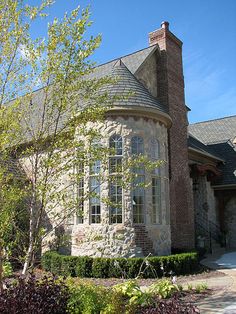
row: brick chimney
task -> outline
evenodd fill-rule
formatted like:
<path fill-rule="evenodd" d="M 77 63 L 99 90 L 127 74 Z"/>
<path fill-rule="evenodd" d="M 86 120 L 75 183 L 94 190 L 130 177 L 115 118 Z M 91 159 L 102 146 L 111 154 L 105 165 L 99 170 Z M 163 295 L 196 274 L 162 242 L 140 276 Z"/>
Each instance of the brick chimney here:
<path fill-rule="evenodd" d="M 149 46 L 158 44 L 161 54 L 157 66 L 157 96 L 159 100 L 169 108 L 169 113 L 172 119 L 173 123 L 169 133 L 170 188 L 170 209 L 171 223 L 172 247 L 182 249 L 190 249 L 194 247 L 194 221 L 193 200 L 191 184 L 189 172 L 187 142 L 187 110 L 185 105 L 184 86 L 183 68 L 182 61 L 182 42 L 173 34 L 169 30 L 169 23 L 165 21 L 161 23 L 161 28 L 149 34 Z"/>

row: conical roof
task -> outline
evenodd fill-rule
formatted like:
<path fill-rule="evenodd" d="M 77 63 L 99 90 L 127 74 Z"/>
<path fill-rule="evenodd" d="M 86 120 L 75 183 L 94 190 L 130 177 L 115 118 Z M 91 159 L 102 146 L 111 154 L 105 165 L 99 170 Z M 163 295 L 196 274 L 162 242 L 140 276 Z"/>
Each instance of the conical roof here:
<path fill-rule="evenodd" d="M 106 88 L 106 90 L 110 96 L 116 96 L 120 99 L 115 100 L 114 105 L 123 106 L 127 105 L 129 106 L 133 106 L 150 107 L 155 108 L 165 113 L 168 113 L 168 109 L 163 105 L 154 97 L 150 93 L 136 78 L 128 69 L 121 60 L 118 60 L 113 67 L 111 76 L 117 79 L 117 81 Z M 124 97 L 128 95 L 131 96 Z"/>

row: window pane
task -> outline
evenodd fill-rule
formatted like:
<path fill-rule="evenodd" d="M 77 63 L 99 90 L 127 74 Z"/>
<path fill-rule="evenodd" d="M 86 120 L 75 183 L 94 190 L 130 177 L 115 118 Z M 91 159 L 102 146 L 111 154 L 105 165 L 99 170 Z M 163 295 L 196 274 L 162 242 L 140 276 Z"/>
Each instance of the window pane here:
<path fill-rule="evenodd" d="M 122 192 L 121 179 L 120 177 L 116 177 L 111 183 L 110 181 L 110 200 L 112 203 L 110 207 L 110 223 L 122 223 Z"/>
<path fill-rule="evenodd" d="M 144 152 L 144 145 L 143 140 L 142 138 L 138 136 L 134 136 L 131 140 L 131 151 L 133 155 L 137 155 L 145 153 Z"/>
<path fill-rule="evenodd" d="M 111 137 L 109 143 L 109 147 L 113 149 L 114 149 L 114 154 L 117 155 L 122 155 L 123 153 L 123 148 L 122 137 L 119 135 L 115 135 Z"/>
<path fill-rule="evenodd" d="M 109 160 L 109 172 L 112 173 L 117 173 L 122 172 L 122 158 L 120 157 L 111 157 Z"/>
<path fill-rule="evenodd" d="M 144 182 L 144 176 L 138 176 L 135 180 L 133 184 L 133 195 L 132 199 L 133 209 L 133 222 L 136 223 L 144 223 L 144 188 L 142 185 Z"/>
<path fill-rule="evenodd" d="M 90 170 L 91 172 L 91 174 L 99 174 L 101 169 L 101 162 L 100 160 L 96 160 L 92 165 Z"/>
<path fill-rule="evenodd" d="M 76 169 L 78 177 L 77 178 L 77 196 L 76 194 L 77 200 L 77 206 L 75 215 L 76 217 L 76 224 L 80 224 L 84 222 L 83 216 L 84 212 L 84 199 L 83 201 L 84 195 L 84 177 L 83 179 L 84 171 L 84 166 L 83 162 L 79 162 L 77 165 Z"/>
<path fill-rule="evenodd" d="M 79 224 L 84 222 L 83 216 L 84 212 L 84 199 L 83 201 L 84 195 L 84 179 L 82 179 L 79 181 L 78 188 L 78 209 L 76 215 L 76 223 Z"/>
<path fill-rule="evenodd" d="M 150 145 L 151 155 L 151 159 L 156 160 L 160 158 L 160 156 L 159 141 L 156 139 L 152 139 Z"/>
<path fill-rule="evenodd" d="M 161 223 L 162 221 L 161 202 L 161 182 L 160 178 L 152 178 L 152 223 Z"/>
<path fill-rule="evenodd" d="M 100 197 L 100 179 L 97 177 L 91 177 L 90 180 L 90 191 L 92 194 L 90 198 L 90 203 L 91 221 L 93 223 L 100 223 L 101 221 L 101 216 Z"/>

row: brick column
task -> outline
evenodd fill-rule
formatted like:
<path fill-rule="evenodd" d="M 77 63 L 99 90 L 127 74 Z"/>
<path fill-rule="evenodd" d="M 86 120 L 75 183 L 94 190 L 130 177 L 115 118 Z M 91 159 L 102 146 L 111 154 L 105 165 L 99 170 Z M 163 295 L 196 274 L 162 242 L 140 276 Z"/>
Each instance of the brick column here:
<path fill-rule="evenodd" d="M 187 137 L 187 112 L 185 104 L 184 89 L 184 83 L 182 59 L 182 42 L 173 34 L 169 30 L 169 22 L 162 22 L 161 28 L 149 34 L 149 44 L 152 45 L 158 44 L 161 54 L 157 67 L 157 96 L 161 102 L 169 108 L 169 113 L 172 119 L 173 124 L 169 132 L 169 150 L 170 172 L 170 202 L 171 224 L 172 247 L 182 249 L 190 249 L 194 247 L 194 221 L 193 198 L 188 162 Z"/>

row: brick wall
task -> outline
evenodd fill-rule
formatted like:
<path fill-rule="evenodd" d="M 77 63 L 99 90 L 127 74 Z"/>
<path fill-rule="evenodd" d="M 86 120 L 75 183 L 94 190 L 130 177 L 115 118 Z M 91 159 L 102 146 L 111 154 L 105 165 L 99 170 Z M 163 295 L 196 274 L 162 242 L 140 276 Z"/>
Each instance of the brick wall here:
<path fill-rule="evenodd" d="M 154 255 L 153 242 L 150 238 L 149 239 L 148 233 L 145 227 L 145 225 L 134 225 L 134 229 L 135 237 L 134 239 L 135 243 L 136 246 L 141 247 L 143 252 L 144 256 L 148 256 L 151 252 L 152 255 Z"/>
<path fill-rule="evenodd" d="M 182 42 L 169 31 L 169 26 L 168 22 L 162 22 L 162 28 L 149 34 L 149 41 L 150 45 L 158 44 L 160 49 L 161 54 L 157 66 L 157 96 L 161 102 L 168 106 L 170 115 L 172 119 L 173 123 L 169 133 L 169 149 L 170 171 L 170 201 L 171 227 L 172 247 L 179 248 L 185 248 L 189 249 L 194 247 L 194 221 L 193 200 L 191 183 L 189 175 L 187 141 L 187 113 L 185 105 L 183 68 L 182 61 Z"/>

